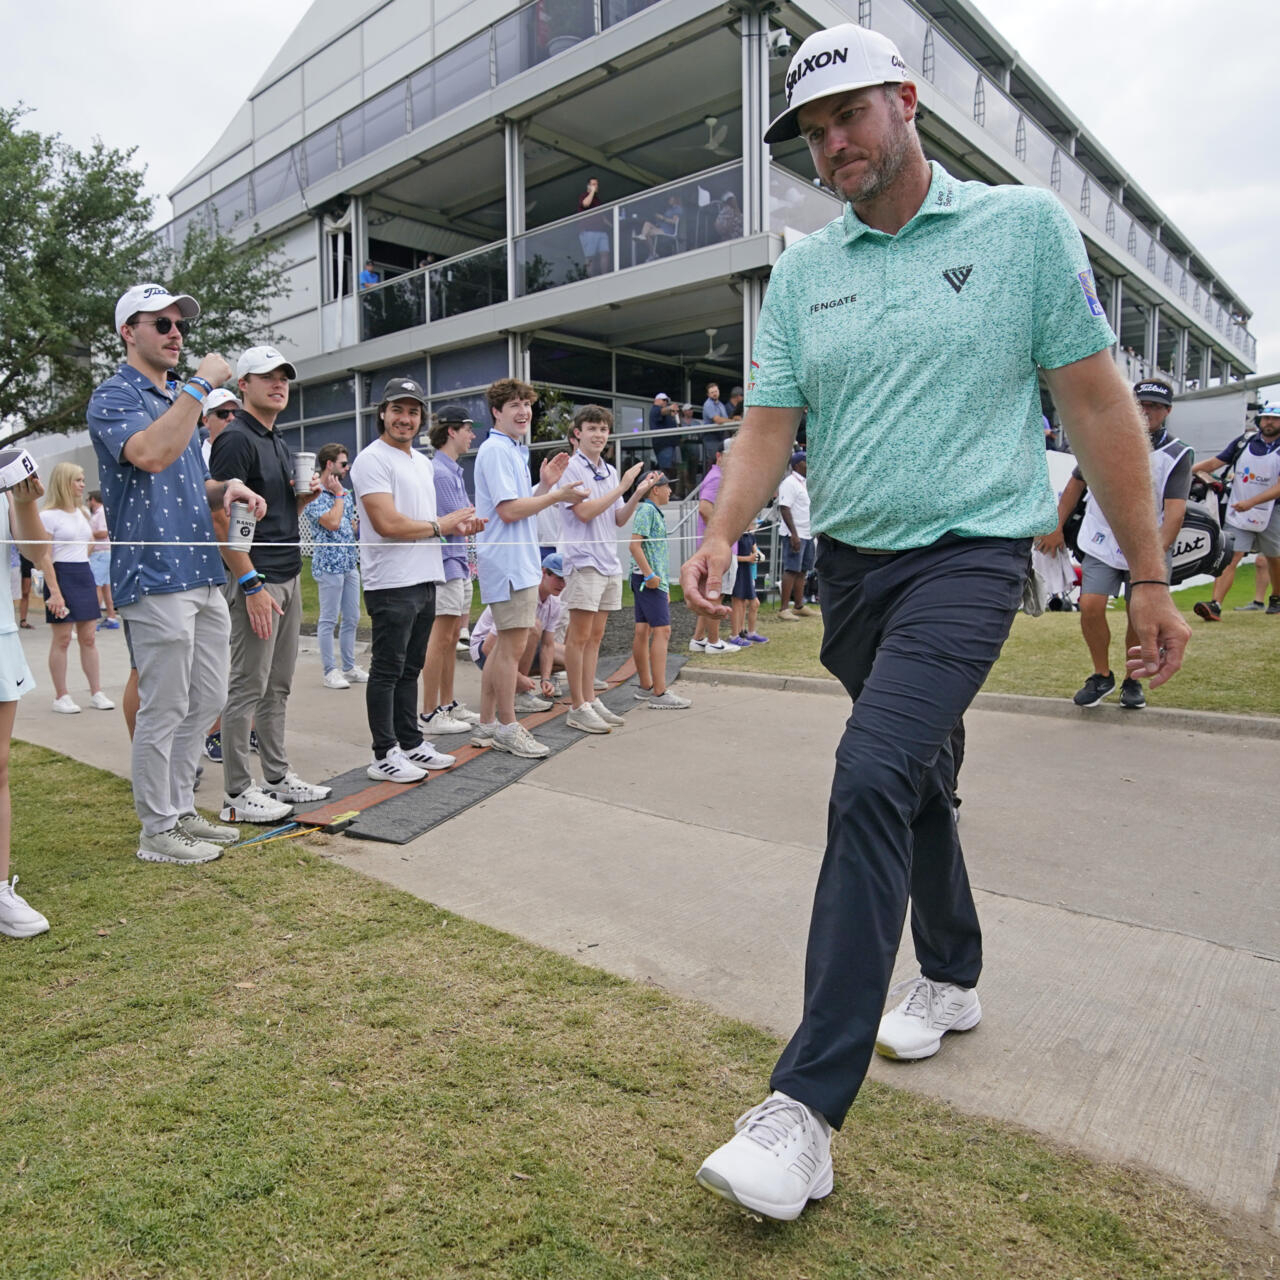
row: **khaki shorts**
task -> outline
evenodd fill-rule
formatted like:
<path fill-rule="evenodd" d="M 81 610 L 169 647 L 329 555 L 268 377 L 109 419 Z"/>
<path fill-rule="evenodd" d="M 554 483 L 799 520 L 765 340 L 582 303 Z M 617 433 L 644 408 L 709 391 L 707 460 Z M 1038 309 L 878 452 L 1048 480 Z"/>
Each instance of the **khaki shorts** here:
<path fill-rule="evenodd" d="M 534 586 L 512 592 L 508 600 L 499 602 L 494 602 L 489 605 L 495 628 L 498 632 L 534 626 L 537 617 L 538 587 Z"/>
<path fill-rule="evenodd" d="M 435 603 L 435 616 L 469 616 L 472 598 L 472 580 L 467 577 L 436 584 Z"/>
<path fill-rule="evenodd" d="M 575 568 L 569 572 L 564 590 L 561 594 L 561 601 L 568 609 L 595 612 L 620 610 L 622 603 L 622 575 L 606 575 L 592 568 Z"/>

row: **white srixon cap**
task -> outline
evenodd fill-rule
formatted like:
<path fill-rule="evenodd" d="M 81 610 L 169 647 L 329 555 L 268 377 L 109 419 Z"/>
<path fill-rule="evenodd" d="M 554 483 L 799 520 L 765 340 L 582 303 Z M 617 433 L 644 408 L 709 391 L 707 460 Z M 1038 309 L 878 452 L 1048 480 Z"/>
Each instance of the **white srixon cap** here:
<path fill-rule="evenodd" d="M 295 367 L 286 360 L 280 352 L 271 346 L 257 346 L 246 350 L 239 358 L 236 368 L 236 376 L 238 380 L 250 374 L 265 374 L 284 368 L 290 381 L 297 378 Z"/>
<path fill-rule="evenodd" d="M 788 107 L 769 126 L 764 135 L 766 143 L 776 143 L 800 136 L 796 115 L 803 106 L 814 100 L 871 86 L 906 81 L 909 77 L 906 64 L 894 43 L 879 33 L 855 24 L 843 24 L 814 33 L 802 43 L 789 65 L 785 83 Z"/>
<path fill-rule="evenodd" d="M 161 311 L 174 304 L 178 305 L 183 319 L 194 319 L 200 315 L 200 307 L 194 298 L 185 294 L 173 295 L 162 284 L 144 283 L 132 287 L 121 296 L 115 307 L 115 326 L 117 333 L 133 314 Z"/>

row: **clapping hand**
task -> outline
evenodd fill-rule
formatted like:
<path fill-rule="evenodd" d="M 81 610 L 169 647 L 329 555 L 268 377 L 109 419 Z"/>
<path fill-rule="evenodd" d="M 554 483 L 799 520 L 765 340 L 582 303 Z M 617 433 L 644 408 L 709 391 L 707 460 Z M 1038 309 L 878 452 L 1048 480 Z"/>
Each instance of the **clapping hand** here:
<path fill-rule="evenodd" d="M 539 477 L 542 484 L 548 489 L 553 488 L 559 481 L 570 460 L 570 454 L 562 452 L 543 459 L 539 471 Z"/>

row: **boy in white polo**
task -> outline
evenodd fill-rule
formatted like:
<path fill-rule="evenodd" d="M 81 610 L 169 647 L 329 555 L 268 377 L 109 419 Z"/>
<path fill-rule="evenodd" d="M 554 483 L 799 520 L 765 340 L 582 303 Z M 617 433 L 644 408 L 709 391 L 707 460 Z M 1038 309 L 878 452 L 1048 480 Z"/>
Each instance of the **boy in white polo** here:
<path fill-rule="evenodd" d="M 602 734 L 625 722 L 602 703 L 594 689 L 599 649 L 609 612 L 621 609 L 623 572 L 617 548 L 617 530 L 629 523 L 639 502 L 662 477 L 662 472 L 650 472 L 625 502 L 622 497 L 638 477 L 643 465 L 637 462 L 619 479 L 615 468 L 602 458 L 614 422 L 610 411 L 600 406 L 587 404 L 574 415 L 573 431 L 578 447 L 564 472 L 566 482 L 579 484 L 588 492 L 588 500 L 562 507 L 562 552 L 568 580 L 561 599 L 571 613 L 564 646 L 571 705 L 565 724 L 584 732 Z"/>
<path fill-rule="evenodd" d="M 490 609 L 499 636 L 483 667 L 481 687 L 481 720 L 470 741 L 475 747 L 489 746 L 525 758 L 542 758 L 550 752 L 516 720 L 515 701 L 518 664 L 537 614 L 538 586 L 542 577 L 536 521 L 537 513 L 557 503 L 579 503 L 587 497 L 587 490 L 572 484 L 557 488 L 570 460 L 565 453 L 543 461 L 536 492 L 531 483 L 528 449 L 524 442 L 530 427 L 536 394 L 531 386 L 514 379 L 501 379 L 486 390 L 494 426 L 477 452 L 475 471 L 476 513 L 488 523 L 477 537 L 477 566 L 482 600 Z"/>

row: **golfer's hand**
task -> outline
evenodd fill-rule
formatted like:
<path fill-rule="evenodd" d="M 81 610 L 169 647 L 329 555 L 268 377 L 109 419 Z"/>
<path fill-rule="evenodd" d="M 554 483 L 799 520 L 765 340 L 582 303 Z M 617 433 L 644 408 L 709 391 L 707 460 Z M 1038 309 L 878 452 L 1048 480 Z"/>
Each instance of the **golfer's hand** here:
<path fill-rule="evenodd" d="M 1142 586 L 1133 591 L 1129 605 L 1129 619 L 1140 643 L 1128 649 L 1126 667 L 1128 676 L 1136 679 L 1147 678 L 1153 689 L 1168 681 L 1180 668 L 1186 648 L 1191 636 L 1191 629 L 1173 602 L 1168 589 L 1160 586 Z"/>
<path fill-rule="evenodd" d="M 247 613 L 254 632 L 259 638 L 265 640 L 271 638 L 274 616 L 283 614 L 282 608 L 265 586 L 260 590 L 245 597 Z"/>
<path fill-rule="evenodd" d="M 726 617 L 730 612 L 729 607 L 720 603 L 720 590 L 723 577 L 733 560 L 731 545 L 721 539 L 712 540 L 708 538 L 682 566 L 680 580 L 686 604 L 692 611 L 711 617 Z"/>

